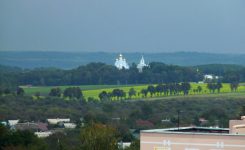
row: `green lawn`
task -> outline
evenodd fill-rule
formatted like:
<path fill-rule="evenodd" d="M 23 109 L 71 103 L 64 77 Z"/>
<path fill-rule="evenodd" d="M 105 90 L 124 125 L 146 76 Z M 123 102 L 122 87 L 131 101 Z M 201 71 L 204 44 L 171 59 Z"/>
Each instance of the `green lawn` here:
<path fill-rule="evenodd" d="M 110 92 L 114 89 L 117 88 L 124 90 L 127 94 L 130 88 L 134 88 L 137 92 L 138 93 L 144 88 L 147 88 L 148 85 L 81 85 L 83 86 L 79 86 L 82 90 L 85 98 L 92 97 L 98 99 L 98 95 L 103 91 Z M 191 89 L 189 95 L 210 95 L 210 92 L 207 88 L 207 84 L 191 83 Z M 26 94 L 29 95 L 33 95 L 37 92 L 40 92 L 41 95 L 46 96 L 47 96 L 51 88 L 53 88 L 53 86 L 39 87 L 28 87 L 22 86 L 24 89 Z M 220 92 L 223 93 L 229 93 L 231 92 L 230 87 L 230 85 L 224 82 L 223 87 Z M 240 85 L 237 92 L 240 93 L 241 93 L 245 92 L 245 86 L 244 84 L 240 84 Z M 195 93 L 194 94 L 193 89 L 195 89 L 199 86 L 201 86 L 203 90 L 202 91 L 201 93 Z M 142 97 L 142 95 L 140 94 L 138 94 L 134 97 L 132 98 L 137 99 L 138 99 Z M 60 88 L 63 90 L 68 87 L 71 87 L 69 86 L 55 86 Z M 159 96 L 154 96 L 157 97 Z"/>

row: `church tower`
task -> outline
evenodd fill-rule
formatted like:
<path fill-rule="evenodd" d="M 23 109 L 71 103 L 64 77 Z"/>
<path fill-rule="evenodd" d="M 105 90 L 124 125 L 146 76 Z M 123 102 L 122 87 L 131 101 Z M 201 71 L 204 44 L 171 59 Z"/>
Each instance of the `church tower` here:
<path fill-rule="evenodd" d="M 138 65 L 137 66 L 138 69 L 140 73 L 143 72 L 143 68 L 146 67 L 150 66 L 146 64 L 145 65 L 145 61 L 143 55 Z"/>

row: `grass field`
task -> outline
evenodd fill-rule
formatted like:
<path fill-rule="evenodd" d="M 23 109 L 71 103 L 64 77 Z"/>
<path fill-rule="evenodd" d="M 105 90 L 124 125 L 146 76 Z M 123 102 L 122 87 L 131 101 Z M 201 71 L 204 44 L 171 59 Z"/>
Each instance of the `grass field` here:
<path fill-rule="evenodd" d="M 139 94 L 142 88 L 147 88 L 148 85 L 83 85 L 81 86 L 77 86 L 80 87 L 82 90 L 85 98 L 86 98 L 90 97 L 98 99 L 98 95 L 103 91 L 110 92 L 114 89 L 117 88 L 124 90 L 127 94 L 130 88 L 134 88 Z M 211 95 L 208 89 L 207 88 L 207 84 L 193 83 L 191 83 L 191 89 L 189 95 Z M 22 86 L 22 88 L 24 88 L 26 94 L 29 95 L 33 95 L 37 92 L 41 92 L 39 93 L 43 96 L 47 96 L 51 88 L 53 88 L 52 86 L 40 87 L 30 87 Z M 222 94 L 231 92 L 230 87 L 230 85 L 224 82 L 223 87 L 220 92 Z M 240 85 L 237 92 L 240 93 L 245 93 L 245 84 L 240 84 Z M 197 88 L 197 86 L 201 86 L 203 90 L 202 91 L 201 93 L 194 93 L 193 90 Z M 69 86 L 55 86 L 60 88 L 63 90 L 68 87 L 71 87 Z M 142 95 L 140 94 L 138 96 L 138 94 L 134 97 L 132 98 L 137 99 L 138 99 L 142 97 Z"/>

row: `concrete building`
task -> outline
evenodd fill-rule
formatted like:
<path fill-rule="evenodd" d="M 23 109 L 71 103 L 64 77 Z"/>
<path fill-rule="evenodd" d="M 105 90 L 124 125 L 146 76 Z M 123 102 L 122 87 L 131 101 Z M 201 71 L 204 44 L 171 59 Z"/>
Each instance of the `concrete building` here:
<path fill-rule="evenodd" d="M 142 150 L 245 150 L 245 117 L 242 117 L 242 120 L 230 120 L 230 128 L 224 129 L 226 128 L 216 128 L 194 127 L 183 127 L 179 128 L 161 129 L 147 130 L 141 131 L 140 138 L 140 143 L 141 141 L 140 148 Z"/>

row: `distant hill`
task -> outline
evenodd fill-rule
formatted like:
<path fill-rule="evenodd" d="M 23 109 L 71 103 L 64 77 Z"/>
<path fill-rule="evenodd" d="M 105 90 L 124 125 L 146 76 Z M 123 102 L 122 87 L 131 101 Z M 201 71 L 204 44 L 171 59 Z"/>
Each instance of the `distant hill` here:
<path fill-rule="evenodd" d="M 118 53 L 94 52 L 53 52 L 37 51 L 39 52 L 29 51 L 20 52 L 14 51 L 0 51 L 0 64 L 2 65 L 15 66 L 23 68 L 49 67 L 54 67 L 66 69 L 74 68 L 92 62 L 102 62 L 113 65 Z M 208 64 L 230 64 L 245 65 L 245 54 L 215 54 L 209 53 L 187 52 L 177 52 L 175 53 L 123 53 L 127 60 L 130 64 L 134 62 L 138 63 L 142 55 L 144 55 L 146 62 L 163 62 L 167 64 L 171 64 L 183 66 L 192 66 Z"/>

